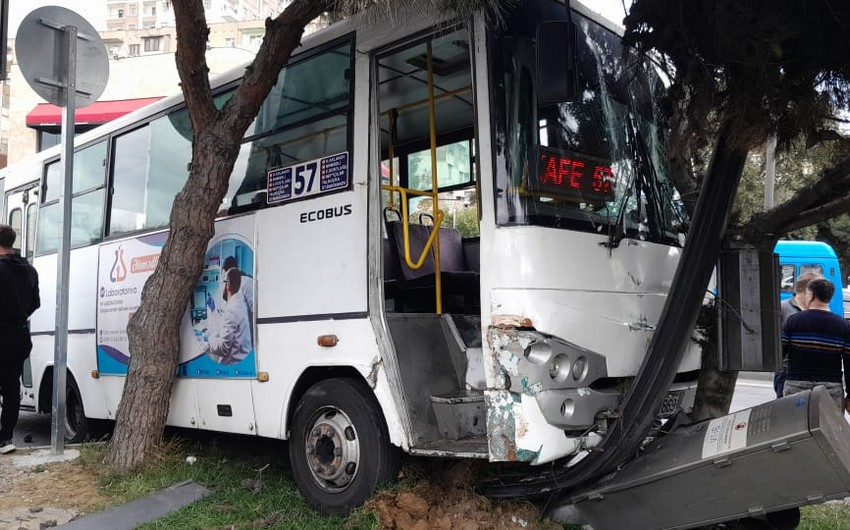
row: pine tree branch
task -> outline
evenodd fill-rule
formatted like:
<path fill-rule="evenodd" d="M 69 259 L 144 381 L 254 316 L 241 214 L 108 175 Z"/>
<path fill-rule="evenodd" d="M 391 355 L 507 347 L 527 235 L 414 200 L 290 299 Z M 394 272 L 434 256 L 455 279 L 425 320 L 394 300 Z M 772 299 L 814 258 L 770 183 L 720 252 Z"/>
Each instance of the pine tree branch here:
<path fill-rule="evenodd" d="M 235 93 L 222 109 L 219 118 L 226 126 L 233 136 L 240 139 L 257 114 L 260 107 L 277 81 L 280 71 L 289 60 L 293 51 L 300 45 L 304 27 L 323 13 L 334 10 L 336 4 L 335 0 L 295 0 L 280 14 L 275 18 L 266 20 L 266 32 L 260 48 L 254 60 L 246 69 L 243 79 Z"/>
<path fill-rule="evenodd" d="M 175 57 L 177 69 L 181 80 L 181 87 L 189 114 L 195 131 L 205 130 L 215 120 L 216 110 L 213 100 L 209 79 L 209 69 L 206 59 L 206 49 L 209 33 L 209 28 L 206 21 L 202 0 L 180 0 L 172 3 L 174 11 L 177 36 L 177 45 Z"/>
<path fill-rule="evenodd" d="M 781 232 L 784 234 L 822 222 L 850 211 L 850 195 L 845 195 L 828 203 L 800 213 L 782 227 Z"/>
<path fill-rule="evenodd" d="M 797 192 L 793 198 L 765 212 L 752 216 L 743 234 L 744 240 L 756 244 L 767 236 L 777 238 L 789 232 L 824 220 L 827 213 L 843 213 L 838 197 L 844 198 L 850 191 L 850 157 L 846 157 L 833 166 L 825 170 L 819 180 Z"/>

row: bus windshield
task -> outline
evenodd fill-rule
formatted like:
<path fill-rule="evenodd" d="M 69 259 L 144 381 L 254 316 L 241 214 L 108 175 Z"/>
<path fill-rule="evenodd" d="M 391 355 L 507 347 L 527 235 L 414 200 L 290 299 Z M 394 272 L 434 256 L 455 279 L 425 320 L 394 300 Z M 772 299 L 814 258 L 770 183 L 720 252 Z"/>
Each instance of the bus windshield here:
<path fill-rule="evenodd" d="M 501 225 L 534 225 L 607 234 L 614 244 L 624 237 L 670 244 L 682 244 L 685 224 L 683 208 L 665 166 L 666 132 L 661 121 L 658 99 L 666 88 L 657 74 L 634 54 L 624 54 L 619 37 L 588 18 L 574 12 L 577 89 L 572 100 L 555 103 L 538 102 L 536 96 L 535 53 L 535 29 L 542 20 L 565 20 L 566 12 L 563 3 L 541 0 L 534 10 L 524 7 L 524 16 L 514 16 L 505 31 L 492 39 L 492 86 L 496 87 L 493 105 L 495 141 L 497 222 Z M 566 50 L 552 50 L 548 53 L 570 53 Z"/>

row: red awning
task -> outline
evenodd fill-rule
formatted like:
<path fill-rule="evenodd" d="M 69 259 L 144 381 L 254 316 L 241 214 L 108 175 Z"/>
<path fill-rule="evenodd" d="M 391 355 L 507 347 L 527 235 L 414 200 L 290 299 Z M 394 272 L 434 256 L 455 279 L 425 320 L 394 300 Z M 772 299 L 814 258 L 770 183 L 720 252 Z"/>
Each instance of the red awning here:
<path fill-rule="evenodd" d="M 97 101 L 85 107 L 76 109 L 75 120 L 76 124 L 102 124 L 122 116 L 161 99 L 161 97 L 151 97 L 134 99 L 110 101 Z M 62 117 L 62 108 L 51 104 L 43 103 L 37 105 L 26 117 L 26 125 L 30 127 L 61 125 Z"/>

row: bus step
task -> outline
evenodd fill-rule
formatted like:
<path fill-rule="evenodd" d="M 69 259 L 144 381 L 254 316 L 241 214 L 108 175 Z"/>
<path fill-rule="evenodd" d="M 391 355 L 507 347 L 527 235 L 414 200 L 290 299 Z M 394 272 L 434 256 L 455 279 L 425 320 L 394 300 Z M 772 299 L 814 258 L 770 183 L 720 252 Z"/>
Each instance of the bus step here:
<path fill-rule="evenodd" d="M 437 440 L 428 442 L 424 442 L 410 448 L 410 454 L 419 456 L 440 457 L 485 459 L 488 459 L 488 445 L 486 436 L 481 437 L 454 440 Z"/>
<path fill-rule="evenodd" d="M 483 392 L 462 390 L 458 392 L 431 396 L 430 400 L 436 417 L 438 430 L 441 436 L 449 440 L 457 440 L 471 438 L 486 437 L 485 405 Z"/>

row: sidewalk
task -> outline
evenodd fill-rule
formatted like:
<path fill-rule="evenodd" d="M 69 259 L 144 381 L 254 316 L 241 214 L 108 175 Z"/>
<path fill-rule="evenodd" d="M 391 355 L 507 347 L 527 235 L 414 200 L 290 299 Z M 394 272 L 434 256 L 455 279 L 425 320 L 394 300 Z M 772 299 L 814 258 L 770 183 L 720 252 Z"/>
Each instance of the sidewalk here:
<path fill-rule="evenodd" d="M 98 475 L 75 461 L 81 455 L 77 449 L 66 449 L 62 455 L 53 455 L 48 447 L 35 450 L 25 449 L 0 457 L 0 530 L 39 530 L 50 527 L 86 530 L 131 530 L 144 523 L 158 519 L 170 512 L 210 495 L 210 491 L 191 480 L 184 481 L 121 505 L 109 507 L 110 502 L 98 489 Z"/>
<path fill-rule="evenodd" d="M 20 484 L 42 470 L 43 466 L 51 463 L 72 461 L 79 457 L 79 452 L 75 449 L 66 449 L 62 455 L 51 455 L 50 448 L 42 448 L 19 450 L 10 454 L 0 456 L 0 530 L 38 530 L 66 523 L 78 515 L 74 510 L 46 506 L 42 503 L 27 502 L 29 498 L 20 489 Z M 44 476 L 45 481 L 50 481 L 50 476 Z M 44 475 L 49 475 L 49 471 L 43 471 Z"/>

